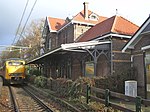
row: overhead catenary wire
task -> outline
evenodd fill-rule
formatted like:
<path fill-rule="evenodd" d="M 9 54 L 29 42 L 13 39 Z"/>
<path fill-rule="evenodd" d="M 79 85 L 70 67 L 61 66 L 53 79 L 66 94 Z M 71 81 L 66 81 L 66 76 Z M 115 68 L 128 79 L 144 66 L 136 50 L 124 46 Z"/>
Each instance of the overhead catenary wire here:
<path fill-rule="evenodd" d="M 13 45 L 17 37 L 17 35 L 21 25 L 23 19 L 28 5 L 29 0 L 27 0 L 25 7 L 23 12 L 18 26 L 17 29 L 14 40 L 13 41 L 12 45 Z"/>
<path fill-rule="evenodd" d="M 35 0 L 35 1 L 31 9 L 26 21 L 21 32 L 19 37 L 17 41 L 18 42 L 21 38 L 26 26 L 31 15 L 35 6 L 37 2 L 37 0 Z"/>
<path fill-rule="evenodd" d="M 15 35 L 15 37 L 12 44 L 10 46 L 8 45 L 4 45 L 0 46 L 1 47 L 7 47 L 5 48 L 10 47 L 8 48 L 13 47 L 15 46 L 13 46 L 15 43 L 16 38 L 17 40 L 17 35 L 19 31 L 21 24 L 25 14 L 29 1 L 30 0 L 27 0 L 24 10 L 22 14 L 21 19 L 18 26 L 17 31 Z M 25 28 L 30 17 L 35 6 L 37 2 L 37 0 L 35 0 L 35 1 L 31 9 L 28 17 L 22 30 L 19 38 L 17 42 L 19 41 L 22 36 L 22 34 Z M 30 48 L 28 47 L 16 46 L 18 47 L 16 48 Z M 4 51 L 3 49 L 2 51 Z M 1 50 L 0 52 L 1 54 Z"/>

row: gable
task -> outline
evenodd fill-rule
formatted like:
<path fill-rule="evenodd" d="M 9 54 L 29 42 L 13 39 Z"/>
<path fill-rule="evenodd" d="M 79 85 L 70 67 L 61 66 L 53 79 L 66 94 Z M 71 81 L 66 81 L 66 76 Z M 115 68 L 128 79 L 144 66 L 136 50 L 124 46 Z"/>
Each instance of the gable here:
<path fill-rule="evenodd" d="M 61 28 L 57 31 L 59 32 L 68 26 L 68 25 L 73 24 L 79 24 L 91 26 L 95 26 L 96 24 L 101 22 L 107 19 L 107 17 L 100 16 L 96 14 L 89 10 L 88 11 L 88 17 L 90 17 L 90 15 L 92 15 L 97 16 L 95 17 L 99 20 L 93 20 L 89 18 L 90 19 L 86 20 L 85 21 L 84 14 L 84 10 L 83 10 L 80 12 L 70 20 L 61 26 Z"/>
<path fill-rule="evenodd" d="M 88 11 L 88 18 L 90 19 L 86 20 L 84 17 L 84 10 L 83 10 L 80 12 L 75 16 L 74 16 L 72 20 L 77 22 L 82 23 L 94 25 L 103 21 L 106 19 L 108 18 L 106 17 L 100 16 L 96 14 L 89 10 Z M 90 17 L 93 16 L 97 18 L 99 20 L 95 21 L 95 18 L 94 20 L 89 18 Z"/>
<path fill-rule="evenodd" d="M 142 34 L 144 34 L 150 32 L 150 22 L 141 33 Z"/>
<path fill-rule="evenodd" d="M 65 23 L 65 20 L 63 19 L 50 17 L 48 16 L 46 19 L 46 20 L 48 23 L 49 28 L 50 32 L 55 32 L 61 28 Z"/>
<path fill-rule="evenodd" d="M 134 46 L 141 40 L 142 36 L 142 34 L 149 32 L 150 27 L 149 23 L 150 25 L 150 18 L 149 16 L 146 20 L 141 26 L 138 30 L 132 37 L 130 40 L 131 41 L 127 41 L 129 42 L 123 47 L 122 52 L 124 52 L 128 49 L 134 49 Z"/>

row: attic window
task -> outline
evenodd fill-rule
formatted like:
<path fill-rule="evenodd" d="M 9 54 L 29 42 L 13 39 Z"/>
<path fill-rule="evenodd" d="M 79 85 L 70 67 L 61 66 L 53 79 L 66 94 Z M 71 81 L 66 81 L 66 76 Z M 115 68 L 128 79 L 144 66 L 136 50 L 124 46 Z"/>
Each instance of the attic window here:
<path fill-rule="evenodd" d="M 93 13 L 93 14 L 90 15 L 89 18 L 91 20 L 97 21 L 99 19 L 97 15 Z"/>
<path fill-rule="evenodd" d="M 92 19 L 96 19 L 96 16 L 92 15 L 91 18 Z"/>

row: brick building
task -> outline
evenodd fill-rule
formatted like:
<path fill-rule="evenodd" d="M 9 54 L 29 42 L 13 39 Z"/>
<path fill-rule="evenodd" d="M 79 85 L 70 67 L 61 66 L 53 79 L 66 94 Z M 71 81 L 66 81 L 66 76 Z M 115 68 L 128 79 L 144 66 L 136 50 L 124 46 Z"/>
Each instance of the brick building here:
<path fill-rule="evenodd" d="M 78 41 L 80 42 L 85 41 L 90 41 L 94 40 L 105 41 L 109 40 L 111 43 L 109 50 L 110 54 L 110 59 L 105 58 L 107 57 L 101 56 L 100 56 L 97 63 L 98 63 L 98 68 L 102 68 L 100 69 L 98 69 L 97 74 L 98 76 L 103 75 L 101 76 L 105 76 L 109 74 L 120 74 L 124 71 L 128 70 L 130 67 L 130 56 L 128 52 L 124 52 L 124 53 L 121 52 L 122 48 L 135 32 L 139 27 L 126 19 L 120 16 L 115 15 L 96 25 L 85 33 L 83 35 Z"/>
<path fill-rule="evenodd" d="M 65 20 L 56 18 L 48 17 L 46 19 L 44 28 L 43 32 L 43 36 L 44 54 L 37 58 L 28 62 L 29 63 L 35 63 L 44 68 L 44 72 L 47 77 L 59 78 L 57 77 L 76 79 L 80 76 L 105 76 L 110 75 L 114 73 L 119 74 L 122 72 L 127 70 L 131 66 L 130 56 L 128 52 L 121 53 L 122 48 L 131 37 L 135 33 L 138 28 L 139 27 L 126 19 L 120 16 L 115 16 L 108 18 L 100 16 L 93 12 L 88 10 L 88 3 L 84 2 L 84 10 L 80 12 L 72 18 L 66 18 Z"/>
<path fill-rule="evenodd" d="M 77 38 L 78 38 L 85 32 L 92 27 L 96 25 L 96 24 L 101 22 L 108 18 L 101 16 L 89 10 L 88 9 L 88 3 L 86 2 L 83 3 L 84 7 L 84 10 L 83 10 L 77 14 L 77 15 L 72 18 L 67 17 L 64 21 L 64 19 L 50 17 L 46 17 L 45 23 L 43 31 L 43 36 L 42 36 L 44 40 L 43 42 L 44 46 L 44 51 L 46 52 L 56 48 L 60 46 L 61 44 L 70 43 L 76 42 Z"/>
<path fill-rule="evenodd" d="M 148 17 L 146 21 L 142 24 L 138 31 L 134 34 L 129 42 L 123 47 L 122 51 L 125 52 L 129 52 L 131 55 L 131 66 L 135 68 L 136 72 L 135 71 L 137 77 L 138 91 L 138 95 L 142 96 L 146 98 L 150 99 L 150 17 Z"/>

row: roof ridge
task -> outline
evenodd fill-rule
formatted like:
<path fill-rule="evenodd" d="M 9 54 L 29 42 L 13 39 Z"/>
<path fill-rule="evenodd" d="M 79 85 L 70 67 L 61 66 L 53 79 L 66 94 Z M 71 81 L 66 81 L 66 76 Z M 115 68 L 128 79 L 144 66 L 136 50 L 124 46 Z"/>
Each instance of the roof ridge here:
<path fill-rule="evenodd" d="M 116 15 L 115 15 L 110 18 L 113 18 L 114 16 L 114 20 L 111 30 L 111 32 L 114 32 L 116 23 L 117 21 L 118 16 Z"/>
<path fill-rule="evenodd" d="M 84 14 L 84 9 L 82 10 L 74 16 L 73 17 L 72 19 L 74 19 L 78 14 L 83 12 Z M 88 11 L 90 11 L 90 13 L 94 12 L 92 11 L 88 9 Z M 88 12 L 88 16 L 89 16 L 89 14 Z M 99 16 L 98 13 L 97 15 Z"/>
<path fill-rule="evenodd" d="M 125 18 L 121 16 L 119 16 L 123 19 L 136 26 L 139 27 L 139 26 Z"/>
<path fill-rule="evenodd" d="M 48 16 L 46 16 L 54 19 L 58 19 L 65 20 L 65 19 L 54 17 Z"/>

